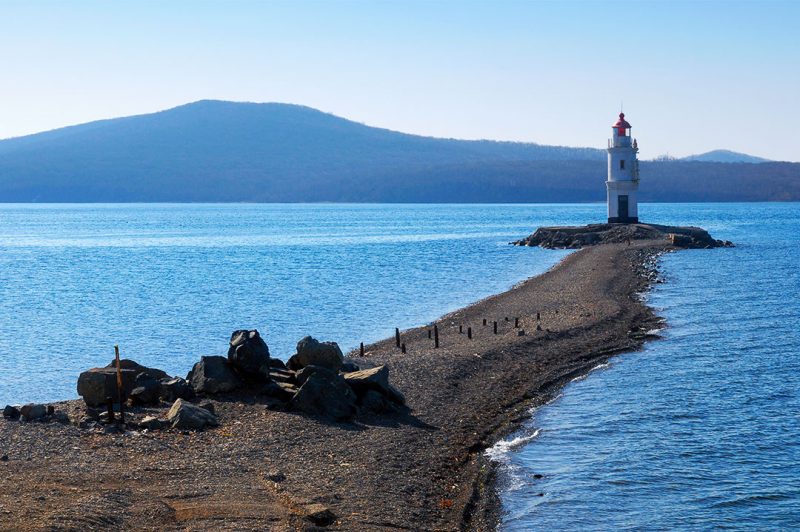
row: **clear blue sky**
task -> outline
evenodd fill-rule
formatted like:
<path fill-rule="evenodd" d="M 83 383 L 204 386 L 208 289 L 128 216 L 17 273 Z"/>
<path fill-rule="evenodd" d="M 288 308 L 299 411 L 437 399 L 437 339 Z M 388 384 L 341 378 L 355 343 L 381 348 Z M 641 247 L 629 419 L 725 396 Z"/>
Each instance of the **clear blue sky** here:
<path fill-rule="evenodd" d="M 178 1 L 5 1 L 0 2 L 0 139 L 103 118 L 150 112 L 205 98 L 263 102 L 274 101 L 303 104 L 374 126 L 433 136 L 502 139 L 566 145 L 603 147 L 622 100 L 645 159 L 665 153 L 681 156 L 722 147 L 780 160 L 800 161 L 800 1 L 592 2 L 470 1 Z"/>

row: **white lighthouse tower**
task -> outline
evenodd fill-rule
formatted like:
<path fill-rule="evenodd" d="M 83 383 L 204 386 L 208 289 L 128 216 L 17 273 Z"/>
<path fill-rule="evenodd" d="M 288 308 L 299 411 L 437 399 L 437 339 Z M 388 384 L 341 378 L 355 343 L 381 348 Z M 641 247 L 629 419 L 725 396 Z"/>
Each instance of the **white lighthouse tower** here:
<path fill-rule="evenodd" d="M 639 182 L 639 170 L 637 156 L 638 148 L 636 140 L 632 139 L 630 134 L 631 126 L 625 119 L 624 113 L 620 113 L 617 121 L 612 127 L 612 137 L 608 143 L 608 164 L 607 193 L 608 223 L 638 223 L 638 209 L 637 194 Z"/>

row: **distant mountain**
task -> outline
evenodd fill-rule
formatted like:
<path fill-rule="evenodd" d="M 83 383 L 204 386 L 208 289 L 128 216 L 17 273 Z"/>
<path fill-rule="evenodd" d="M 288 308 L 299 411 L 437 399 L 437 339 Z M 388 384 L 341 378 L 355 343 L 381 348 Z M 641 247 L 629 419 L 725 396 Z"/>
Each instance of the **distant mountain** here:
<path fill-rule="evenodd" d="M 390 202 L 542 202 L 601 201 L 605 198 L 606 150 L 510 142 L 453 140 L 418 136 L 370 127 L 305 107 L 293 105 L 201 101 L 157 113 L 101 121 L 0 141 L 0 202 L 248 201 L 253 202 L 351 201 Z M 800 163 L 767 163 L 759 165 L 735 165 L 695 162 L 642 162 L 642 199 L 656 201 L 735 201 L 800 199 Z"/>
<path fill-rule="evenodd" d="M 758 163 L 771 162 L 767 159 L 728 150 L 719 149 L 700 154 L 685 157 L 679 160 L 688 161 L 712 162 L 725 163 Z"/>

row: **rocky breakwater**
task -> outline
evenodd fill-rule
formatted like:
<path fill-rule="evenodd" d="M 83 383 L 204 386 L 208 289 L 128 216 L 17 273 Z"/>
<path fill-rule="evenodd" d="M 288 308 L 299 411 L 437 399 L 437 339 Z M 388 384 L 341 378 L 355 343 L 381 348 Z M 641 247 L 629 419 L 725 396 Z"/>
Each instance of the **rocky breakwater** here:
<path fill-rule="evenodd" d="M 214 408 L 214 400 L 237 400 L 263 403 L 269 410 L 299 413 L 338 422 L 349 421 L 361 415 L 392 415 L 406 410 L 404 395 L 389 382 L 389 367 L 384 365 L 363 369 L 345 359 L 336 342 L 321 342 L 309 336 L 298 341 L 296 352 L 286 364 L 270 355 L 269 348 L 257 330 L 237 330 L 231 335 L 227 356 L 202 356 L 185 378 L 171 376 L 159 369 L 145 367 L 132 360 L 122 358 L 118 372 L 115 360 L 106 367 L 93 368 L 83 372 L 78 379 L 77 389 L 86 406 L 84 415 L 71 420 L 66 414 L 60 415 L 47 405 L 5 406 L 4 415 L 7 419 L 71 422 L 82 428 L 111 433 L 123 430 L 200 430 L 221 425 Z"/>
<path fill-rule="evenodd" d="M 660 240 L 674 248 L 707 249 L 721 247 L 733 247 L 730 241 L 717 240 L 711 237 L 707 231 L 698 227 L 669 226 L 639 223 L 637 224 L 592 224 L 584 226 L 540 227 L 530 236 L 511 244 L 521 246 L 536 246 L 552 249 L 577 249 L 594 245 L 616 243 L 629 243 L 636 240 Z"/>

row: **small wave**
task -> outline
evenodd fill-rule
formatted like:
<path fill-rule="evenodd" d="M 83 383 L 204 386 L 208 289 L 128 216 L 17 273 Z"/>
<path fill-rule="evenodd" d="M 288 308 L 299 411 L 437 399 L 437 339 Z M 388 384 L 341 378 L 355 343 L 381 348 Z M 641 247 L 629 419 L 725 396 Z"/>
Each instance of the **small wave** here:
<path fill-rule="evenodd" d="M 505 462 L 509 453 L 514 450 L 528 443 L 537 437 L 540 433 L 540 429 L 536 429 L 533 433 L 524 435 L 517 436 L 509 440 L 501 440 L 485 451 L 485 455 L 491 460 L 497 462 Z"/>
<path fill-rule="evenodd" d="M 711 508 L 720 509 L 718 508 L 736 507 L 756 505 L 764 501 L 773 501 L 792 500 L 792 495 L 781 493 L 774 493 L 772 494 L 758 494 L 739 497 L 732 500 L 722 501 L 711 505 Z"/>
<path fill-rule="evenodd" d="M 611 366 L 609 362 L 604 362 L 597 365 L 592 368 L 586 373 L 582 375 L 576 377 L 571 380 L 571 382 L 576 382 L 581 381 L 585 379 L 592 373 L 598 370 L 606 369 Z"/>

